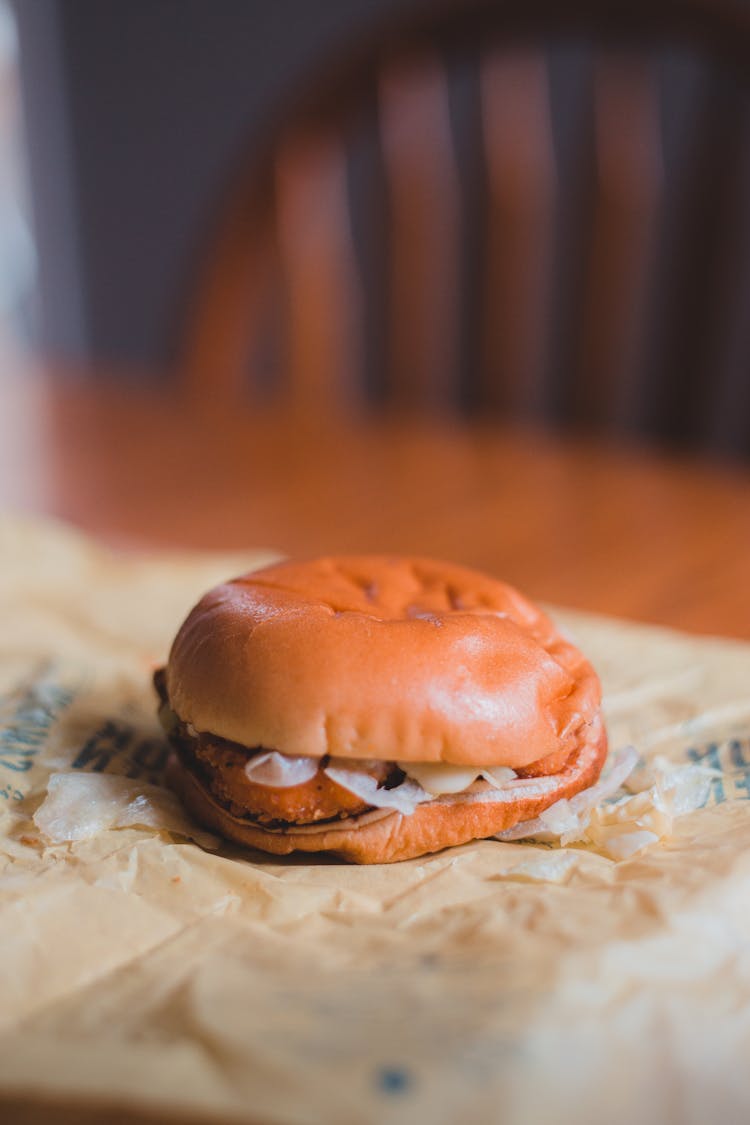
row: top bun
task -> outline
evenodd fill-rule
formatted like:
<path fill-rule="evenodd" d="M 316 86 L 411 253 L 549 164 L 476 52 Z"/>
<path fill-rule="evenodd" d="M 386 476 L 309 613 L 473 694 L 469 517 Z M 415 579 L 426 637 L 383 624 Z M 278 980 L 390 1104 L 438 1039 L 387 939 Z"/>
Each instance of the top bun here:
<path fill-rule="evenodd" d="M 210 591 L 189 614 L 173 644 L 165 676 L 171 708 L 192 727 L 253 748 L 260 746 L 293 755 L 522 767 L 577 743 L 582 729 L 598 715 L 600 684 L 589 662 L 557 632 L 551 621 L 512 587 L 477 572 L 458 566 L 419 558 L 364 556 L 281 563 L 241 576 Z"/>

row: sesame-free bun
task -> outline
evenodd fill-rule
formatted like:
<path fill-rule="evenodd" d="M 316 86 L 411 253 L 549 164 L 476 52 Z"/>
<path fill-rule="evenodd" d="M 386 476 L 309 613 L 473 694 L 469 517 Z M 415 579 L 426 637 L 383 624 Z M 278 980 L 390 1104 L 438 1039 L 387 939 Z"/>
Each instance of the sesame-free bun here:
<path fill-rule="evenodd" d="M 295 851 L 311 853 L 328 852 L 354 863 L 367 864 L 391 863 L 492 836 L 536 816 L 558 800 L 571 797 L 596 782 L 606 757 L 608 740 L 599 717 L 583 731 L 581 739 L 564 769 L 553 777 L 520 779 L 507 791 L 492 791 L 489 786 L 481 793 L 447 795 L 420 806 L 409 816 L 383 808 L 323 825 L 291 826 L 273 831 L 245 818 L 235 817 L 213 799 L 196 775 L 173 758 L 170 767 L 170 781 L 189 811 L 201 824 L 238 843 L 277 855 L 287 855 Z"/>
<path fill-rule="evenodd" d="M 550 620 L 511 586 L 460 566 L 416 558 L 361 556 L 278 564 L 235 579 L 211 590 L 190 613 L 174 641 L 165 675 L 170 706 L 184 723 L 250 748 L 263 747 L 294 755 L 522 767 L 580 743 L 581 732 L 597 718 L 600 701 L 599 679 L 584 656 L 558 633 Z"/>

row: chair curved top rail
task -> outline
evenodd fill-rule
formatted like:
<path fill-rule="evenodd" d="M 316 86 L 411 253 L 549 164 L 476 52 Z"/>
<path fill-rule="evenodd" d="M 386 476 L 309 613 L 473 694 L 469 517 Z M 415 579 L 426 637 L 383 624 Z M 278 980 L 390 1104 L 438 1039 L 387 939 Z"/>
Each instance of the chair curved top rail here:
<path fill-rule="evenodd" d="M 324 208 L 346 207 L 344 173 L 333 155 L 316 147 L 315 139 L 324 135 L 351 136 L 367 112 L 388 115 L 383 75 L 400 75 L 415 61 L 426 74 L 433 60 L 479 50 L 485 57 L 508 46 L 528 54 L 551 42 L 585 40 L 612 50 L 660 47 L 690 48 L 730 72 L 741 86 L 750 80 L 750 6 L 740 0 L 612 0 L 605 4 L 590 0 L 512 0 L 465 0 L 421 6 L 415 11 L 381 22 L 338 58 L 328 59 L 287 97 L 229 181 L 187 294 L 181 368 L 188 391 L 204 396 L 236 397 L 244 381 L 247 348 L 255 327 L 253 314 L 278 252 L 278 223 L 296 243 L 305 203 L 284 192 L 299 165 L 309 174 Z M 332 365 L 331 350 L 350 356 L 351 333 L 331 344 L 332 327 L 319 322 L 327 301 L 350 300 L 341 294 L 357 291 L 352 281 L 351 252 L 340 245 L 328 253 L 321 242 L 310 246 L 307 263 L 294 262 L 294 283 L 307 314 L 296 317 L 298 363 L 320 344 L 320 369 Z M 607 151 L 607 108 L 628 97 L 628 79 L 601 82 L 598 159 L 616 171 L 619 157 Z M 642 285 L 623 235 L 613 251 L 602 250 L 601 231 L 612 219 L 595 221 L 592 271 L 595 279 L 609 253 L 622 257 L 630 286 Z M 438 123 L 429 159 L 448 183 L 452 172 L 445 158 L 446 144 Z M 636 115 L 649 131 L 648 80 L 632 80 Z M 596 333 L 582 342 L 582 387 L 601 347 Z M 519 222 L 544 227 L 544 187 L 532 186 L 540 198 Z M 655 191 L 653 169 L 636 171 L 635 190 L 646 198 Z M 522 79 L 532 100 L 547 97 L 531 64 Z M 509 347 L 510 360 L 534 365 L 527 343 Z M 412 229 L 419 209 L 412 201 L 404 204 L 401 233 Z M 449 113 L 435 88 L 430 111 L 435 122 Z M 311 379 L 312 397 L 326 394 L 322 373 Z M 619 166 L 626 180 L 640 158 L 634 153 Z M 398 212 L 397 178 L 389 165 L 389 186 Z M 543 111 L 533 111 L 538 137 L 545 128 Z M 493 87 L 492 75 L 482 74 L 483 98 Z M 454 217 L 432 218 L 446 229 L 459 220 Z M 354 295 L 348 313 L 355 320 L 358 314 Z M 598 316 L 609 316 L 594 300 Z M 404 140 L 400 161 L 412 141 Z M 387 159 L 390 148 L 385 137 L 382 145 Z M 538 148 L 540 165 L 547 160 L 542 149 Z M 401 366 L 410 363 L 407 347 Z M 322 262 L 319 278 L 313 264 Z M 625 414 L 633 407 L 620 403 Z"/>

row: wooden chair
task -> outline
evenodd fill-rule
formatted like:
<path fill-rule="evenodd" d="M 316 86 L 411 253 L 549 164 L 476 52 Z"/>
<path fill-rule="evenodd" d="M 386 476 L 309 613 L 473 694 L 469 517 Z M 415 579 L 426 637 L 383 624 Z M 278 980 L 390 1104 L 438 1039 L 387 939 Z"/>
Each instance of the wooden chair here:
<path fill-rule="evenodd" d="M 744 0 L 461 0 L 430 4 L 377 30 L 298 89 L 230 183 L 188 306 L 184 353 L 188 384 L 198 396 L 251 399 L 280 394 L 302 411 L 387 404 L 398 410 L 454 410 L 482 415 L 518 415 L 750 452 L 750 10 Z"/>

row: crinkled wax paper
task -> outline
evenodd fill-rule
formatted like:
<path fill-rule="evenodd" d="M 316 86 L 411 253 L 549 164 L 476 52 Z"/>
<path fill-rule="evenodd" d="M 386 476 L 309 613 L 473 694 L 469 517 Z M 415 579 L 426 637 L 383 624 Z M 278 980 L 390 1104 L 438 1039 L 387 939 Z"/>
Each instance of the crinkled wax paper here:
<path fill-rule="evenodd" d="M 270 858 L 224 845 L 193 825 L 161 782 L 167 752 L 156 718 L 150 675 L 189 606 L 207 586 L 271 556 L 129 559 L 109 555 L 59 527 L 6 520 L 0 527 L 0 1097 L 31 1106 L 108 1105 L 180 1119 L 305 1123 L 439 1122 L 731 1122 L 748 1120 L 750 1102 L 750 647 L 568 613 L 555 614 L 602 673 L 612 750 L 634 745 L 640 760 L 623 793 L 596 809 L 583 825 L 557 810 L 565 843 L 484 841 L 406 863 L 375 867 Z"/>

